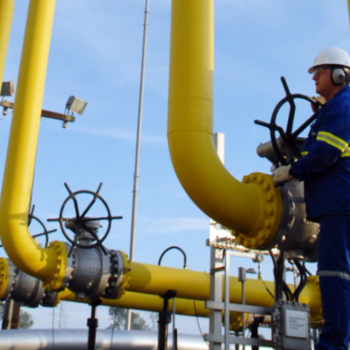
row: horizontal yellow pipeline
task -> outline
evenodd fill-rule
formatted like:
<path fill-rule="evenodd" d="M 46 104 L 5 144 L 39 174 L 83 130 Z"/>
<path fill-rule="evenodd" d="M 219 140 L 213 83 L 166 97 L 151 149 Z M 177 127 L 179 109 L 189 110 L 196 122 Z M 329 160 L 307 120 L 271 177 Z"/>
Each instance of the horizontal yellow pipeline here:
<path fill-rule="evenodd" d="M 1 90 L 1 85 L 3 81 L 3 76 L 5 67 L 7 52 L 10 36 L 11 29 L 14 10 L 14 0 L 0 0 L 0 92 Z"/>
<path fill-rule="evenodd" d="M 50 284 L 45 287 L 54 289 L 60 287 L 65 273 L 66 261 L 66 249 L 64 244 L 58 242 L 45 249 L 36 244 L 29 233 L 27 223 L 31 197 L 40 120 L 51 34 L 55 4 L 55 0 L 31 0 L 29 6 L 16 95 L 7 154 L 0 204 L 0 228 L 1 240 L 7 254 L 17 267 L 30 275 L 37 277 Z"/>
<path fill-rule="evenodd" d="M 208 317 L 209 311 L 205 308 L 204 301 L 209 300 L 210 286 L 210 277 L 209 273 L 167 267 L 155 265 L 149 265 L 132 262 L 126 262 L 124 279 L 120 293 L 121 297 L 112 300 L 102 298 L 102 304 L 108 306 L 117 306 L 125 308 L 131 308 L 158 312 L 162 310 L 163 304 L 162 296 L 166 294 L 168 290 L 176 290 L 176 313 L 178 314 Z M 246 304 L 270 307 L 275 303 L 269 292 L 274 292 L 274 282 L 264 282 L 260 279 L 247 279 L 245 283 L 245 296 Z M 307 283 L 300 296 L 300 302 L 307 304 L 310 309 L 312 322 L 319 322 L 322 318 L 321 302 L 318 277 L 309 275 Z M 8 259 L 0 257 L 0 301 L 6 297 L 13 279 L 10 280 L 10 273 Z M 240 304 L 242 299 L 241 285 L 237 277 L 230 277 L 230 302 Z M 76 298 L 74 293 L 66 288 L 66 289 L 58 293 L 57 304 L 62 300 L 85 303 L 90 303 L 92 300 Z M 232 314 L 231 324 L 239 324 L 241 315 L 237 313 Z M 172 309 L 172 301 L 168 308 Z M 195 299 L 195 307 L 193 302 Z"/>
<path fill-rule="evenodd" d="M 134 262 L 130 262 L 130 270 L 126 290 L 135 292 L 152 294 L 163 295 L 169 290 L 173 290 L 177 291 L 177 296 L 181 298 L 201 300 L 209 300 L 210 294 L 210 275 L 205 272 L 201 272 L 185 269 L 179 269 L 155 265 L 150 265 Z M 261 280 L 248 279 L 245 283 L 246 289 L 245 299 L 247 304 L 251 305 L 272 306 L 275 301 L 267 291 L 265 286 Z M 241 284 L 236 277 L 230 277 L 230 301 L 233 303 L 240 303 L 242 298 L 241 293 Z M 267 287 L 273 292 L 274 290 L 274 283 L 270 282 L 266 282 Z"/>
<path fill-rule="evenodd" d="M 107 299 L 101 298 L 102 305 L 106 306 L 124 308 L 155 312 L 163 312 L 163 299 L 156 295 L 147 294 L 130 292 L 126 292 L 123 296 L 118 299 Z M 209 309 L 205 308 L 205 301 L 176 298 L 175 303 L 175 314 L 180 315 L 191 316 L 209 318 Z M 57 300 L 58 304 L 62 300 L 74 302 L 87 303 L 92 301 L 75 298 L 75 294 L 67 289 L 63 290 L 65 291 L 59 293 Z M 242 324 L 242 313 L 234 312 L 230 312 L 230 330 L 239 330 Z M 173 310 L 173 299 L 169 299 L 168 310 L 171 314 Z M 222 312 L 223 316 L 224 312 Z"/>
<path fill-rule="evenodd" d="M 169 92 L 168 117 L 168 141 L 172 162 L 177 175 L 184 189 L 197 206 L 213 219 L 230 229 L 239 231 L 251 238 L 258 239 L 247 244 L 253 247 L 258 247 L 270 239 L 277 229 L 281 218 L 281 195 L 279 189 L 275 189 L 272 183 L 271 176 L 264 174 L 257 174 L 245 178 L 244 183 L 239 182 L 225 169 L 216 152 L 213 140 L 213 75 L 214 71 L 213 44 L 213 0 L 172 0 L 171 38 Z"/>
<path fill-rule="evenodd" d="M 127 280 L 125 290 L 139 293 L 154 294 L 162 296 L 169 290 L 175 290 L 179 298 L 202 300 L 209 300 L 210 294 L 210 276 L 208 273 L 153 265 L 142 264 L 131 261 L 127 269 L 129 271 L 125 277 Z M 274 293 L 274 282 L 264 282 L 260 279 L 247 279 L 245 283 L 245 301 L 247 305 L 255 305 L 269 307 L 273 306 L 275 302 L 268 291 Z M 322 320 L 322 314 L 320 294 L 319 290 L 317 277 L 311 276 L 303 290 L 300 297 L 300 302 L 309 305 L 312 320 Z M 230 277 L 230 303 L 241 303 L 242 298 L 241 289 L 241 283 L 238 281 L 238 277 Z M 289 286 L 293 291 L 293 286 Z"/>
<path fill-rule="evenodd" d="M 146 294 L 142 293 L 126 292 L 123 296 L 117 299 L 107 299 L 101 298 L 102 305 L 107 306 L 125 308 L 130 308 L 140 310 L 156 312 L 161 312 L 163 309 L 163 299 L 157 295 Z M 176 298 L 175 305 L 176 314 L 203 317 L 209 317 L 209 310 L 205 308 L 204 301 L 196 300 L 192 300 L 180 298 Z M 83 303 L 90 303 L 91 301 L 86 299 L 76 298 L 74 293 L 67 289 L 66 289 L 58 294 L 58 301 L 62 300 L 67 301 Z M 170 299 L 168 309 L 171 312 L 173 308 L 173 299 Z"/>

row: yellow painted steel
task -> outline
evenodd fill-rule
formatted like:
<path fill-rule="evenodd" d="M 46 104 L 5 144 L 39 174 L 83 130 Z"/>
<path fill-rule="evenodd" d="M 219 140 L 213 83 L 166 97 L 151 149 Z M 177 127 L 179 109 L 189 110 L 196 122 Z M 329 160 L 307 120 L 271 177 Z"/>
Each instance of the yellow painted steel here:
<path fill-rule="evenodd" d="M 163 295 L 169 290 L 173 290 L 177 291 L 177 296 L 181 298 L 201 300 L 209 300 L 210 286 L 210 275 L 205 272 L 201 272 L 185 269 L 179 269 L 155 265 L 150 265 L 134 262 L 130 262 L 130 278 L 125 290 L 134 292 Z M 247 279 L 245 283 L 246 287 L 246 303 L 250 305 L 273 306 L 274 300 L 267 291 L 262 281 L 258 280 Z M 238 281 L 238 277 L 230 277 L 230 301 L 234 303 L 241 303 L 241 285 Z M 274 284 L 270 282 L 265 283 L 272 292 L 274 289 Z"/>
<path fill-rule="evenodd" d="M 0 204 L 0 228 L 1 240 L 6 252 L 15 265 L 23 271 L 46 282 L 46 287 L 54 289 L 59 287 L 65 273 L 66 259 L 66 249 L 63 243 L 57 242 L 45 249 L 38 246 L 31 237 L 27 225 L 32 188 L 37 144 L 48 57 L 55 4 L 55 0 L 31 0 L 29 5 L 27 21 L 18 81 L 5 169 Z"/>
<path fill-rule="evenodd" d="M 269 175 L 256 173 L 247 177 L 244 183 L 239 182 L 227 171 L 217 156 L 213 141 L 213 76 L 214 72 L 213 43 L 213 0 L 172 0 L 172 7 L 169 91 L 168 120 L 168 141 L 172 162 L 177 175 L 182 185 L 195 204 L 209 216 L 226 227 L 242 233 L 242 245 L 244 242 L 250 247 L 258 247 L 272 238 L 278 227 L 281 217 L 281 195 L 279 189 L 275 189 Z"/>
<path fill-rule="evenodd" d="M 0 258 L 0 300 L 4 300 L 5 295 L 8 288 L 9 278 L 9 264 L 8 259 L 4 258 Z"/>
<path fill-rule="evenodd" d="M 130 308 L 140 310 L 156 312 L 161 312 L 163 309 L 163 299 L 157 295 L 131 292 L 126 292 L 121 298 L 115 299 L 107 299 L 101 298 L 102 305 L 123 308 Z M 176 314 L 186 315 L 190 316 L 209 317 L 209 310 L 205 308 L 204 301 L 179 298 L 176 298 L 175 307 Z M 63 292 L 58 293 L 57 302 L 62 300 L 83 303 L 89 303 L 91 300 L 76 298 L 75 294 L 66 288 Z M 173 310 L 173 300 L 169 299 L 169 311 Z"/>
<path fill-rule="evenodd" d="M 177 297 L 186 299 L 205 300 L 209 300 L 210 286 L 210 277 L 209 273 L 151 265 L 130 262 L 128 282 L 126 286 L 126 291 L 150 294 L 164 295 L 169 290 L 173 290 L 177 291 Z M 245 283 L 245 300 L 246 304 L 270 307 L 274 305 L 275 301 L 268 291 L 274 292 L 274 282 L 264 282 L 260 279 L 247 279 Z M 318 284 L 318 280 L 316 276 L 309 277 L 301 295 L 300 301 L 305 304 L 309 305 L 312 320 L 317 321 L 322 320 L 322 311 L 320 294 Z M 238 280 L 238 277 L 230 277 L 230 303 L 241 303 L 242 298 L 241 291 L 241 284 Z M 293 286 L 289 286 L 293 291 Z"/>
<path fill-rule="evenodd" d="M 321 295 L 319 285 L 319 276 L 308 276 L 306 284 L 301 293 L 300 298 L 300 302 L 305 304 L 309 306 L 311 319 L 311 327 L 319 328 L 323 321 L 323 314 L 321 300 Z"/>
<path fill-rule="evenodd" d="M 110 300 L 112 299 L 107 299 L 101 298 L 102 305 L 106 306 L 124 308 L 130 308 L 138 310 L 157 312 L 163 312 L 163 299 L 156 295 L 146 294 L 142 293 L 126 292 L 121 298 Z M 175 314 L 180 315 L 202 317 L 209 318 L 209 309 L 205 308 L 205 302 L 200 300 L 195 300 L 179 298 L 176 298 L 175 305 Z M 75 294 L 67 289 L 57 294 L 57 305 L 61 300 L 82 303 L 88 303 L 92 301 L 76 298 Z M 234 312 L 230 312 L 230 330 L 239 330 L 242 325 L 242 313 Z M 168 309 L 171 313 L 173 309 L 173 299 L 169 299 Z M 224 312 L 222 312 L 223 318 L 224 321 Z M 248 314 L 245 315 L 248 319 Z"/>
<path fill-rule="evenodd" d="M 162 297 L 169 289 L 176 290 L 176 314 L 205 317 L 209 317 L 209 310 L 205 308 L 205 301 L 209 299 L 210 279 L 209 273 L 151 265 L 141 264 L 133 262 L 124 269 L 129 271 L 127 282 L 122 284 L 124 289 L 120 292 L 121 297 L 110 299 L 101 298 L 102 304 L 106 306 L 114 306 L 159 312 L 163 310 L 163 301 Z M 264 282 L 260 279 L 247 279 L 245 283 L 245 295 L 247 304 L 271 307 L 274 303 L 274 299 L 268 291 L 273 292 L 275 283 L 269 282 Z M 300 301 L 309 305 L 312 323 L 317 326 L 323 320 L 319 284 L 319 280 L 317 276 L 309 276 L 306 284 L 300 296 Z M 0 258 L 0 301 L 6 297 L 10 287 L 9 262 L 7 258 Z M 230 277 L 230 302 L 235 303 L 240 303 L 242 299 L 241 292 L 241 284 L 236 277 Z M 90 299 L 77 298 L 73 292 L 67 288 L 57 294 L 55 307 L 61 300 L 84 303 L 91 303 Z M 230 323 L 232 329 L 239 327 L 241 323 L 241 313 L 230 313 Z M 172 303 L 170 299 L 169 310 L 172 309 Z"/>
<path fill-rule="evenodd" d="M 3 81 L 3 76 L 5 67 L 7 52 L 8 44 L 9 42 L 11 29 L 14 10 L 14 0 L 0 0 L 0 91 L 1 89 L 1 85 Z"/>

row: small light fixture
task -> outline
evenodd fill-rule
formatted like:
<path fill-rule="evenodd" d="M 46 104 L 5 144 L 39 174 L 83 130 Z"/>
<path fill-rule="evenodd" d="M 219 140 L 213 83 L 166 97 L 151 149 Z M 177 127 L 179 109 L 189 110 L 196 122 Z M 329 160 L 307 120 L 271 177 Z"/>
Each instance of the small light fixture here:
<path fill-rule="evenodd" d="M 1 92 L 1 96 L 5 97 L 6 96 L 13 96 L 15 91 L 15 86 L 14 82 L 10 81 L 11 82 L 2 82 Z"/>
<path fill-rule="evenodd" d="M 82 115 L 86 107 L 87 103 L 87 102 L 80 99 L 74 96 L 70 96 L 67 101 L 66 104 L 66 109 L 71 112 L 74 113 L 74 112 L 79 114 Z"/>

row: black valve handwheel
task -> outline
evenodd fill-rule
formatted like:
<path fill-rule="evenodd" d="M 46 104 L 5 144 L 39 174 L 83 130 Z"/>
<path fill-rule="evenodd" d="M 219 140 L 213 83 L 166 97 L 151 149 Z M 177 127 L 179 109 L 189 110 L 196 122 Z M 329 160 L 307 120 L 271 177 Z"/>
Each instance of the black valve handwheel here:
<path fill-rule="evenodd" d="M 70 255 L 74 246 L 85 249 L 89 249 L 100 245 L 104 253 L 107 254 L 107 252 L 103 246 L 102 243 L 107 237 L 110 231 L 112 219 L 122 219 L 122 216 L 112 216 L 108 205 L 105 200 L 101 197 L 99 193 L 103 184 L 101 182 L 96 192 L 87 190 L 83 190 L 72 192 L 68 185 L 64 184 L 69 194 L 61 206 L 59 218 L 55 219 L 49 219 L 49 221 L 59 221 L 62 232 L 69 242 L 72 244 L 72 248 L 68 255 Z M 92 243 L 88 245 L 81 244 L 77 241 L 79 236 L 76 234 L 73 240 L 67 232 L 64 223 L 69 222 L 74 223 L 76 233 L 81 228 L 91 234 L 93 238 Z M 98 217 L 88 217 L 86 216 L 91 208 L 97 201 L 100 201 L 108 214 L 106 216 Z M 107 221 L 107 227 L 103 235 L 99 238 L 95 231 L 86 223 L 94 221 L 101 221 L 103 220 Z M 92 199 L 85 209 L 80 215 L 80 213 L 77 196 L 87 194 L 92 196 Z M 64 212 L 66 205 L 71 201 L 73 201 L 75 216 L 74 218 L 68 218 L 64 216 Z"/>
<path fill-rule="evenodd" d="M 42 228 L 44 230 L 40 233 L 39 233 L 32 235 L 32 238 L 37 238 L 43 236 L 45 236 L 45 243 L 44 247 L 46 248 L 47 247 L 49 242 L 49 238 L 48 235 L 52 233 L 57 231 L 57 229 L 49 230 L 47 230 L 43 222 L 37 217 L 34 214 L 35 205 L 33 205 L 30 213 L 28 213 L 28 217 L 27 224 L 29 228 L 34 219 Z M 2 243 L 0 246 L 1 247 L 3 247 Z"/>
<path fill-rule="evenodd" d="M 281 77 L 282 83 L 287 96 L 281 100 L 276 106 L 272 114 L 270 123 L 257 120 L 253 121 L 257 124 L 268 128 L 270 131 L 271 142 L 279 162 L 283 165 L 289 164 L 295 160 L 296 156 L 298 156 L 298 143 L 299 139 L 298 136 L 316 119 L 318 111 L 321 106 L 317 101 L 305 95 L 299 94 L 291 94 L 287 85 L 285 78 Z M 300 126 L 295 130 L 293 132 L 293 127 L 296 108 L 295 101 L 297 99 L 305 100 L 314 105 L 315 113 Z M 285 103 L 289 103 L 290 109 L 286 129 L 286 131 L 276 123 L 277 116 L 280 110 Z M 283 155 L 278 144 L 278 138 L 275 133 L 278 133 L 284 145 L 287 154 Z"/>
<path fill-rule="evenodd" d="M 35 206 L 34 204 L 31 211 L 28 215 L 28 226 L 29 228 L 33 220 L 37 222 L 42 227 L 43 231 L 43 232 L 36 234 L 32 235 L 32 238 L 36 238 L 38 237 L 45 236 L 45 243 L 44 247 L 47 247 L 49 240 L 48 234 L 49 236 L 49 234 L 57 231 L 57 229 L 51 230 L 47 230 L 44 224 L 38 217 L 34 216 L 34 212 Z"/>

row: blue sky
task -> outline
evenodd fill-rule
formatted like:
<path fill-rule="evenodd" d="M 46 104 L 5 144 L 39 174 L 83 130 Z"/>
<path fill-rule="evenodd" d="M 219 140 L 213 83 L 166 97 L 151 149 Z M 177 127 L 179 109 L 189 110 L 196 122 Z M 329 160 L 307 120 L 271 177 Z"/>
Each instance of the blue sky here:
<path fill-rule="evenodd" d="M 46 119 L 42 120 L 39 139 L 33 198 L 36 209 L 35 214 L 42 220 L 58 217 L 61 205 L 68 194 L 63 184 L 67 182 L 73 191 L 85 189 L 94 190 L 103 182 L 101 194 L 108 203 L 114 215 L 123 215 L 123 220 L 115 221 L 110 235 L 104 244 L 109 248 L 129 252 L 134 167 L 145 0 L 67 1 L 57 1 L 43 105 L 43 109 L 64 112 L 66 99 L 72 94 L 89 102 L 83 116 L 76 115 L 76 122 L 63 129 L 60 122 Z M 311 0 L 307 1 L 247 0 L 216 0 L 215 7 L 215 79 L 214 131 L 226 133 L 226 167 L 238 179 L 254 171 L 270 173 L 270 163 L 256 155 L 256 146 L 268 140 L 268 130 L 254 124 L 255 119 L 269 121 L 274 107 L 285 95 L 279 77 L 285 77 L 292 93 L 314 96 L 314 85 L 307 71 L 320 49 L 330 46 L 339 46 L 349 51 L 349 24 L 346 0 Z M 163 250 L 172 245 L 179 245 L 188 255 L 188 268 L 200 271 L 209 271 L 209 250 L 204 243 L 208 235 L 209 220 L 190 200 L 179 183 L 171 165 L 166 137 L 170 22 L 170 0 L 150 0 L 140 165 L 140 175 L 135 254 L 135 261 L 156 264 Z M 18 71 L 28 4 L 28 0 L 16 1 L 15 13 L 4 79 L 16 82 Z M 0 149 L 0 174 L 3 173 L 11 116 L 10 112 L 0 123 L 0 136 L 3 145 Z M 80 310 L 68 316 L 68 326 L 76 327 L 79 320 L 81 328 L 85 327 L 89 311 L 86 307 L 69 304 L 69 310 Z M 46 319 L 52 315 L 52 310 L 29 310 L 35 317 L 35 328 L 48 326 Z M 175 252 L 166 254 L 162 265 L 182 267 L 182 257 Z M 196 320 L 187 318 L 177 324 L 179 331 L 197 332 Z M 312 114 L 307 105 L 297 108 L 296 124 Z M 107 325 L 105 310 L 100 310 L 100 327 Z M 263 275 L 272 280 L 270 263 L 266 263 Z M 65 240 L 59 231 L 51 236 L 51 240 Z M 55 223 L 47 223 L 47 229 L 59 228 Z M 243 260 L 244 266 L 250 267 L 252 263 Z"/>

